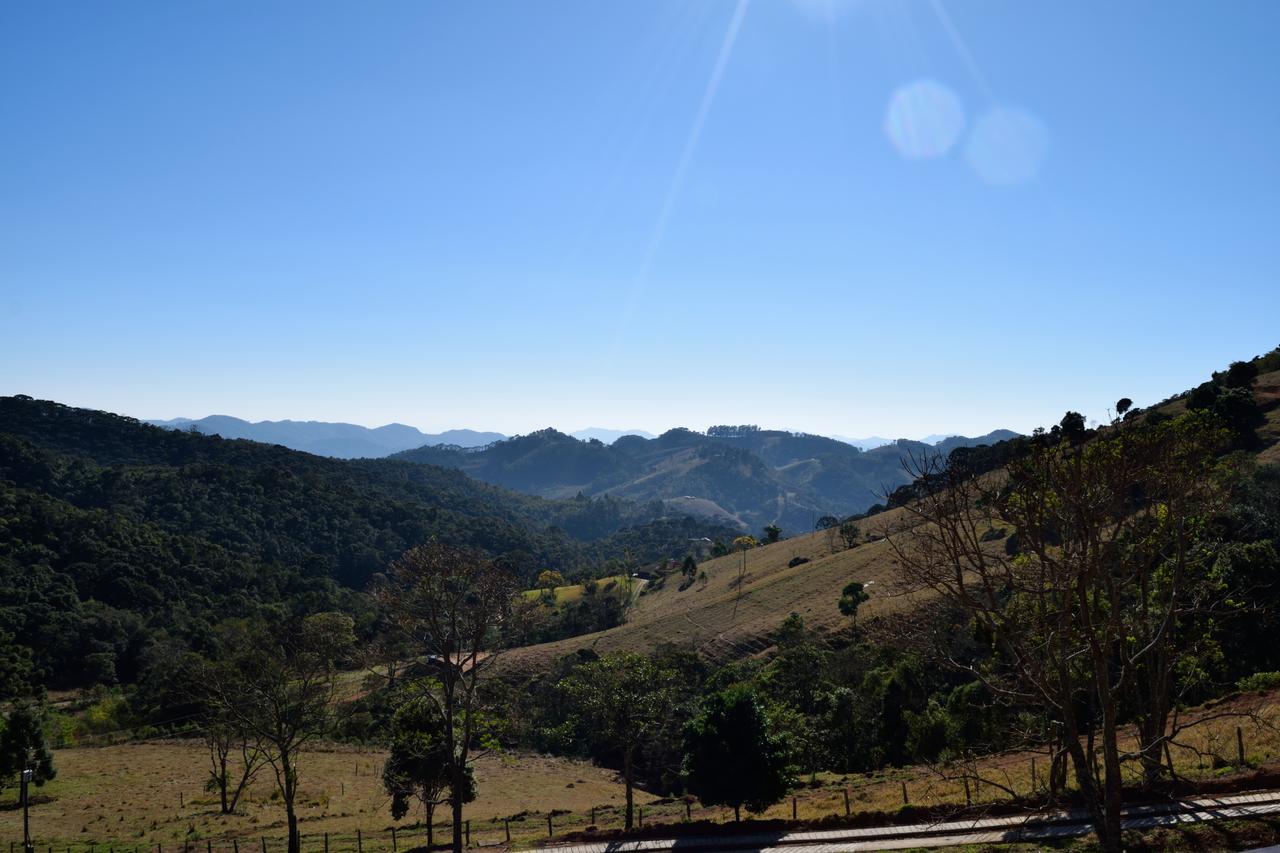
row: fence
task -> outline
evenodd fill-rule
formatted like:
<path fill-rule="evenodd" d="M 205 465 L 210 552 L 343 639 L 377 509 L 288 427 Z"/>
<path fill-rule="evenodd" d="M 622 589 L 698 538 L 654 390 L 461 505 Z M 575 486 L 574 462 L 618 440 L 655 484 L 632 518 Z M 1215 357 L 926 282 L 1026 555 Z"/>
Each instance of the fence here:
<path fill-rule="evenodd" d="M 975 767 L 935 768 L 936 776 L 924 777 L 907 769 L 866 776 L 850 784 L 844 778 L 790 797 L 769 809 L 763 817 L 782 820 L 837 820 L 861 810 L 888 811 L 905 806 L 978 805 L 1042 795 L 1049 784 L 1047 764 L 1026 752 L 985 757 L 990 764 L 980 775 Z M 504 817 L 465 820 L 462 827 L 465 845 L 471 849 L 550 840 L 572 833 L 586 834 L 623 829 L 623 807 L 608 803 L 577 811 L 524 812 Z M 75 843 L 42 841 L 35 835 L 35 853 L 285 853 L 288 840 L 280 834 L 198 837 L 163 842 L 101 841 Z M 301 840 L 304 853 L 399 853 L 425 849 L 426 827 L 420 824 L 307 832 L 304 819 Z M 1249 767 L 1244 730 L 1231 724 L 1211 738 L 1206 750 L 1179 757 L 1184 772 L 1205 778 L 1220 766 Z M 636 806 L 635 827 L 698 822 L 727 822 L 733 819 L 732 809 L 700 806 L 689 799 L 663 799 Z M 436 847 L 448 847 L 452 833 L 452 823 L 433 823 L 433 837 Z M 21 842 L 9 841 L 9 853 L 22 853 Z M 374 767 L 361 771 L 357 764 L 356 775 L 370 775 Z M 1204 756 L 1211 754 L 1214 760 L 1206 767 Z"/>

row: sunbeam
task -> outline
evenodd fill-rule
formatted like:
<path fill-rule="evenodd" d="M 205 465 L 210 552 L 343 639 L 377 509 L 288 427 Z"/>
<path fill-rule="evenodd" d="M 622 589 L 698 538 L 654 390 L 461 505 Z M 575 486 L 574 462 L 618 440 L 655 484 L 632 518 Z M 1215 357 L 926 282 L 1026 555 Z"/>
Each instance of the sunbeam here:
<path fill-rule="evenodd" d="M 651 266 L 663 240 L 675 202 L 681 192 L 691 162 L 730 58 L 750 0 L 738 0 L 722 41 L 716 60 L 700 101 L 699 107 L 679 159 L 636 275 L 633 280 L 611 348 L 609 362 L 615 361 L 622 339 L 630 324 L 635 308 L 646 285 Z"/>

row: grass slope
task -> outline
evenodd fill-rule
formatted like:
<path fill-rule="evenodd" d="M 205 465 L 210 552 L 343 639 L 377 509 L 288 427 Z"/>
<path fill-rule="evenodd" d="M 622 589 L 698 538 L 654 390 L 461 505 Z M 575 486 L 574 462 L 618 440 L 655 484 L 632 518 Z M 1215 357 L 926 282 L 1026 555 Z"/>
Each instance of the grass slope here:
<path fill-rule="evenodd" d="M 601 654 L 616 650 L 646 652 L 665 642 L 690 644 L 716 662 L 761 653 L 772 645 L 772 635 L 790 612 L 800 613 L 810 628 L 829 633 L 846 629 L 849 621 L 836 608 L 842 587 L 853 579 L 866 584 L 870 599 L 859 611 L 859 619 L 868 620 L 912 611 L 926 596 L 902 592 L 896 560 L 888 543 L 879 538 L 904 520 L 904 511 L 896 508 L 861 521 L 865 542 L 852 549 L 844 549 L 838 538 L 824 531 L 795 537 L 747 552 L 744 580 L 740 595 L 737 584 L 743 556 L 735 554 L 701 563 L 708 580 L 680 592 L 674 579 L 640 597 L 626 624 L 605 631 L 512 651 L 506 666 L 536 670 L 579 648 L 591 648 Z M 1259 464 L 1280 464 L 1280 370 L 1259 375 L 1253 390 L 1268 419 L 1258 432 L 1264 448 L 1258 453 Z M 1178 399 L 1159 407 L 1172 414 L 1185 408 L 1185 401 Z M 795 556 L 809 557 L 810 562 L 791 568 L 787 563 Z"/>
<path fill-rule="evenodd" d="M 900 593 L 895 559 L 886 540 L 867 541 L 847 550 L 836 537 L 820 531 L 747 551 L 740 593 L 737 582 L 744 561 L 741 553 L 704 561 L 698 568 L 708 576 L 705 585 L 699 581 L 681 592 L 674 577 L 640 597 L 624 625 L 600 632 L 515 650 L 507 656 L 505 666 L 537 669 L 572 651 L 589 647 L 600 653 L 618 650 L 645 652 L 664 642 L 689 643 L 713 660 L 721 661 L 762 652 L 772 644 L 771 636 L 788 613 L 798 612 L 813 630 L 835 633 L 848 628 L 849 620 L 837 611 L 841 588 L 851 580 L 862 581 L 871 597 L 860 609 L 860 619 L 911 610 L 919 596 Z M 892 510 L 867 519 L 863 525 L 864 538 L 880 537 L 889 526 L 902 521 L 902 510 Z M 793 567 L 787 565 L 795 557 L 809 557 L 809 562 Z"/>

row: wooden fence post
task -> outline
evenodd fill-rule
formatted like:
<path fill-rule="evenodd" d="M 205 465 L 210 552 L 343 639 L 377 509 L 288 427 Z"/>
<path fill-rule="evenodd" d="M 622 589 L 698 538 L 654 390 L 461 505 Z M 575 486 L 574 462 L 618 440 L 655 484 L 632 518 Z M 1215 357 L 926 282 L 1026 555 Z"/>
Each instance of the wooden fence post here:
<path fill-rule="evenodd" d="M 324 853 L 329 853 L 329 833 L 326 831 L 324 834 Z"/>
<path fill-rule="evenodd" d="M 848 816 L 851 814 L 851 809 L 849 789 L 846 786 L 843 791 L 844 799 L 845 815 Z"/>
<path fill-rule="evenodd" d="M 1245 763 L 1245 752 L 1242 728 L 1243 727 L 1237 726 L 1236 729 L 1238 753 L 1238 764 L 1242 767 Z"/>
<path fill-rule="evenodd" d="M 685 801 L 686 813 L 686 822 L 691 822 L 691 803 L 687 800 Z"/>
<path fill-rule="evenodd" d="M 797 798 L 793 795 L 791 804 L 792 806 L 792 819 L 794 822 L 797 818 Z"/>
<path fill-rule="evenodd" d="M 553 836 L 552 818 L 550 811 L 547 815 L 548 836 L 551 837 Z"/>
<path fill-rule="evenodd" d="M 972 804 L 970 785 L 967 777 L 962 781 L 964 782 L 965 802 L 966 806 L 971 806 Z"/>
<path fill-rule="evenodd" d="M 266 841 L 265 840 L 265 836 L 260 836 L 261 847 L 262 853 L 266 853 L 267 849 Z"/>
<path fill-rule="evenodd" d="M 643 806 L 638 807 L 638 826 L 643 828 Z"/>
<path fill-rule="evenodd" d="M 393 853 L 397 853 L 398 848 L 397 839 L 397 829 L 393 826 L 391 830 L 393 846 Z"/>
<path fill-rule="evenodd" d="M 470 848 L 471 844 L 470 819 L 467 819 L 464 824 L 465 838 L 466 846 Z"/>
<path fill-rule="evenodd" d="M 596 808 L 595 805 L 591 806 L 591 824 L 596 826 Z"/>
<path fill-rule="evenodd" d="M 362 853 L 363 848 L 362 841 L 362 834 L 361 829 L 357 828 L 357 849 L 358 853 Z"/>
<path fill-rule="evenodd" d="M 510 827 L 510 822 L 509 818 L 504 818 L 504 825 L 506 840 L 509 844 L 511 840 Z"/>
<path fill-rule="evenodd" d="M 238 846 L 238 839 L 233 838 L 233 849 L 234 853 L 239 853 Z"/>
<path fill-rule="evenodd" d="M 907 786 L 904 779 L 901 783 L 901 787 L 903 802 L 904 805 L 908 805 L 910 801 L 909 800 Z"/>

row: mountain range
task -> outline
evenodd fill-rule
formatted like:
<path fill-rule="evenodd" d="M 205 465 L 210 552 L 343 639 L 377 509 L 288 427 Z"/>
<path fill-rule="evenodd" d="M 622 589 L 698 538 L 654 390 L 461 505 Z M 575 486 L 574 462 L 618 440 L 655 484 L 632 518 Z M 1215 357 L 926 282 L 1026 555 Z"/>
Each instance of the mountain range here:
<path fill-rule="evenodd" d="M 408 425 L 394 423 L 374 428 L 348 423 L 285 420 L 252 422 L 225 415 L 212 415 L 200 419 L 180 418 L 168 420 L 149 420 L 150 424 L 173 429 L 192 430 L 225 438 L 242 438 L 286 447 L 323 456 L 342 458 L 376 458 L 425 445 L 443 444 L 466 448 L 482 446 L 507 438 L 503 433 L 456 429 L 430 435 Z"/>
<path fill-rule="evenodd" d="M 547 499 L 607 495 L 642 502 L 663 501 L 671 514 L 696 514 L 758 532 L 764 525 L 777 524 L 789 532 L 811 530 L 816 519 L 826 515 L 844 516 L 862 512 L 911 479 L 903 465 L 910 455 L 948 454 L 956 448 L 992 444 L 1018 435 L 1006 429 L 975 437 L 952 436 L 930 444 L 902 439 L 867 451 L 834 438 L 747 426 L 710 428 L 706 433 L 676 428 L 654 438 L 632 435 L 620 437 L 611 444 L 580 440 L 551 428 L 477 448 L 427 446 L 394 454 L 392 458 L 458 469 L 479 480 Z"/>

